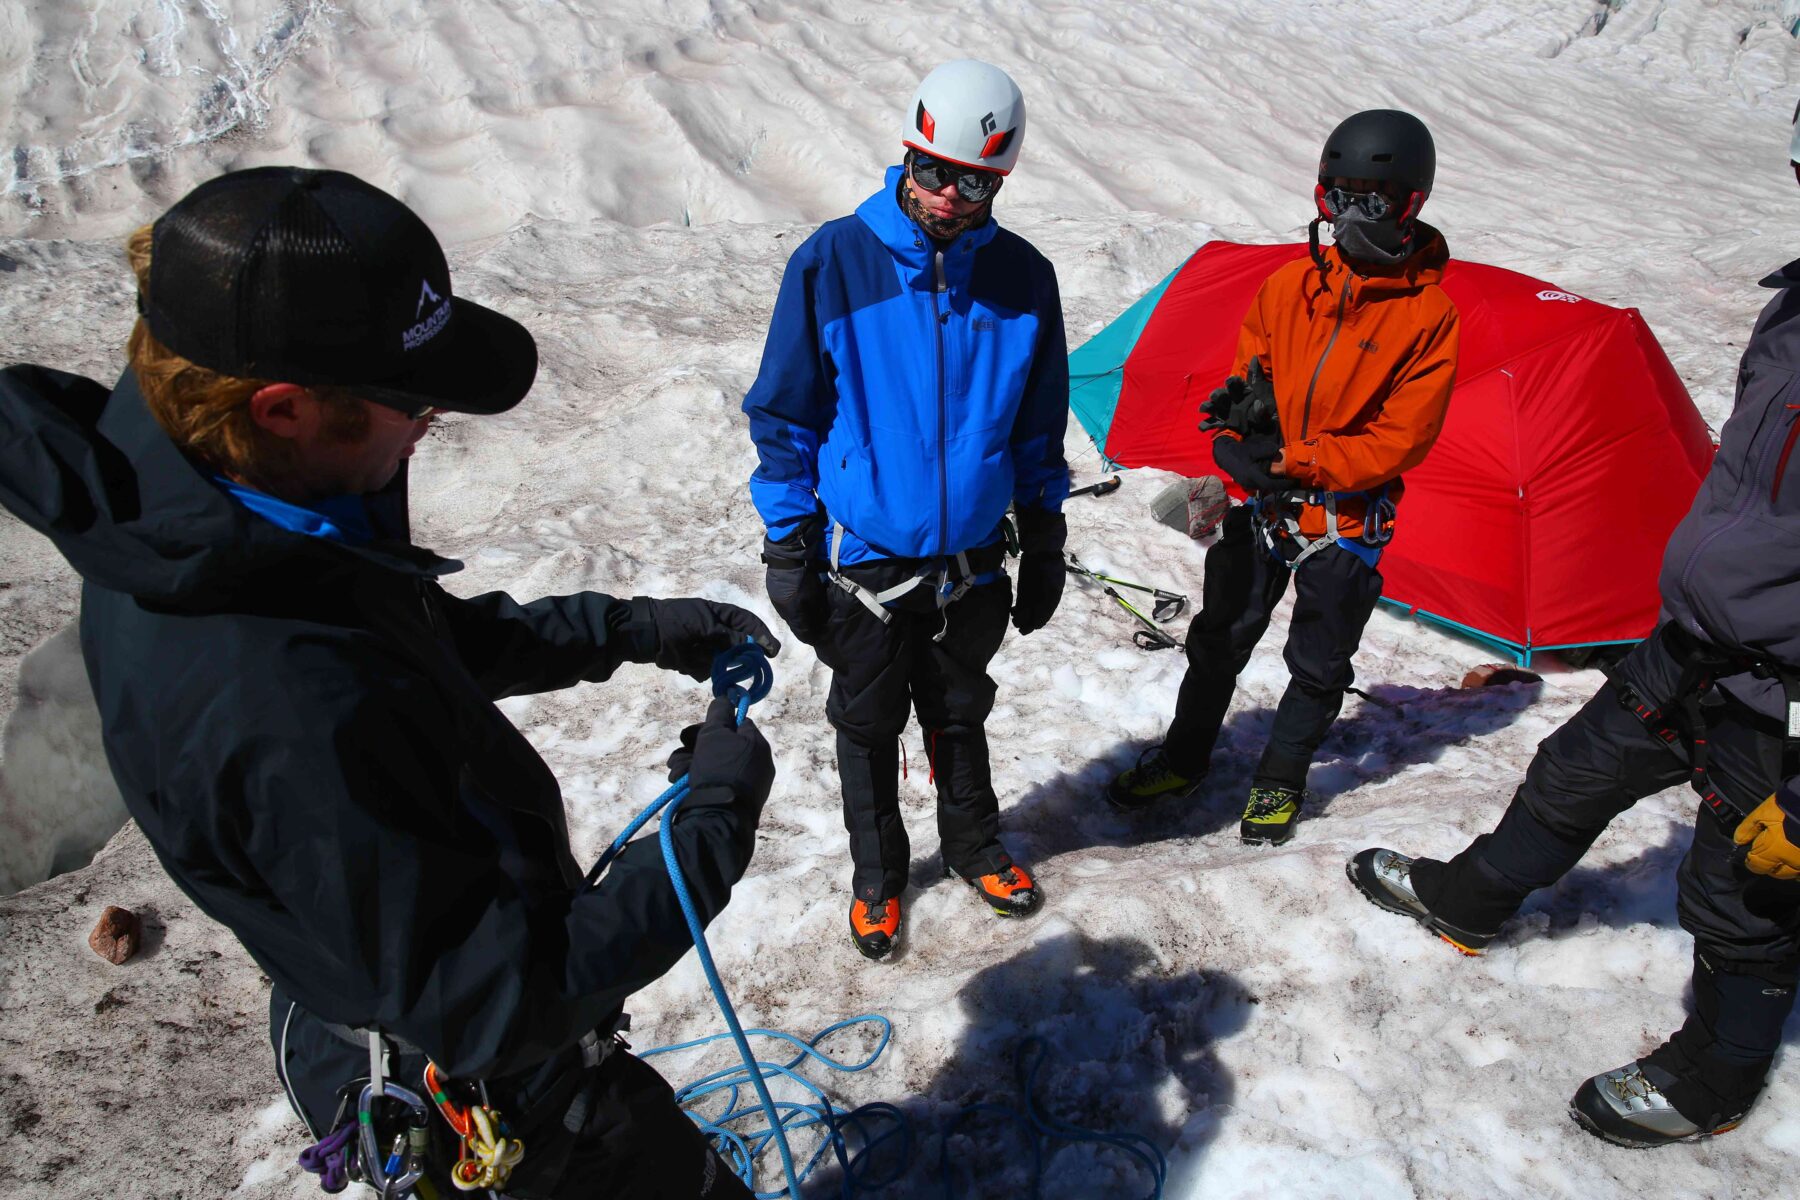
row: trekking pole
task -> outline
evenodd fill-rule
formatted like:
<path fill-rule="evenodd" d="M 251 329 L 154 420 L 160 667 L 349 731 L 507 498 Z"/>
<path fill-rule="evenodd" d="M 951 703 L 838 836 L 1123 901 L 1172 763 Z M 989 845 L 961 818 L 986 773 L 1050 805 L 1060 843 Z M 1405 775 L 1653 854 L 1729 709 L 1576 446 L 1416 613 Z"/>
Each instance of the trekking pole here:
<path fill-rule="evenodd" d="M 1067 497 L 1072 498 L 1086 495 L 1103 496 L 1119 489 L 1122 482 L 1119 476 L 1115 475 L 1108 479 L 1070 491 Z"/>
<path fill-rule="evenodd" d="M 1166 591 L 1162 589 L 1121 579 L 1083 568 L 1083 573 L 1097 581 L 1151 594 L 1154 602 L 1153 615 L 1158 622 L 1165 622 L 1172 620 L 1187 608 L 1188 596 Z"/>
<path fill-rule="evenodd" d="M 1073 552 L 1065 552 L 1065 567 L 1070 573 L 1093 580 L 1111 598 L 1145 627 L 1134 632 L 1134 643 L 1147 650 L 1180 648 L 1182 644 L 1148 616 L 1115 590 L 1108 578 L 1089 570 Z M 1185 603 L 1186 597 L 1179 597 Z"/>

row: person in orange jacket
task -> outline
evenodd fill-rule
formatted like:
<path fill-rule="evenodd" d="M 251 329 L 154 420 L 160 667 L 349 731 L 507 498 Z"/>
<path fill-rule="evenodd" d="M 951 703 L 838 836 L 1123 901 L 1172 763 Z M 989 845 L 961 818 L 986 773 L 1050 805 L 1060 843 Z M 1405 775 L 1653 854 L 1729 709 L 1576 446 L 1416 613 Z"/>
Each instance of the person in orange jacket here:
<path fill-rule="evenodd" d="M 1166 738 L 1109 785 L 1108 802 L 1127 811 L 1192 793 L 1203 778 L 1238 678 L 1293 577 L 1297 594 L 1284 656 L 1291 674 L 1239 828 L 1244 842 L 1278 844 L 1291 838 L 1304 800 L 1307 770 L 1355 677 L 1350 663 L 1383 586 L 1377 564 L 1403 490 L 1402 474 L 1422 462 L 1442 427 L 1457 367 L 1459 314 L 1439 285 L 1449 255 L 1442 235 L 1417 217 L 1433 183 L 1436 148 L 1420 119 L 1395 110 L 1369 110 L 1345 119 L 1327 139 L 1319 166 L 1310 257 L 1289 263 L 1264 282 L 1242 324 L 1233 375 L 1206 406 L 1226 427 L 1214 441 L 1215 461 L 1252 494 L 1250 503 L 1233 509 L 1207 556 L 1203 603 L 1185 642 L 1189 665 Z M 1279 423 L 1240 420 L 1244 413 L 1272 409 Z M 1317 227 L 1330 220 L 1334 245 L 1321 250 Z"/>

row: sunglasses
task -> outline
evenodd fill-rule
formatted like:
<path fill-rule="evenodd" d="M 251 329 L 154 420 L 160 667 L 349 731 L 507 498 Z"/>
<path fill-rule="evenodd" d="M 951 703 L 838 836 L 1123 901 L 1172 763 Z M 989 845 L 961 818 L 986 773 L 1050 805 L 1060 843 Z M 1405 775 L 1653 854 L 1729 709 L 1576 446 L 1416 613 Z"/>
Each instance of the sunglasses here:
<path fill-rule="evenodd" d="M 1380 220 L 1394 210 L 1396 203 L 1382 192 L 1353 192 L 1343 188 L 1324 189 L 1319 199 L 1330 216 L 1335 218 L 1354 208 L 1370 220 Z"/>
<path fill-rule="evenodd" d="M 419 421 L 448 410 L 429 403 L 421 403 L 415 395 L 367 385 L 344 389 L 352 395 L 402 415 L 407 421 Z"/>
<path fill-rule="evenodd" d="M 960 199 L 972 203 L 985 202 L 997 192 L 1002 177 L 994 172 L 963 166 L 914 150 L 909 152 L 909 167 L 913 180 L 926 191 L 937 192 L 954 182 Z"/>

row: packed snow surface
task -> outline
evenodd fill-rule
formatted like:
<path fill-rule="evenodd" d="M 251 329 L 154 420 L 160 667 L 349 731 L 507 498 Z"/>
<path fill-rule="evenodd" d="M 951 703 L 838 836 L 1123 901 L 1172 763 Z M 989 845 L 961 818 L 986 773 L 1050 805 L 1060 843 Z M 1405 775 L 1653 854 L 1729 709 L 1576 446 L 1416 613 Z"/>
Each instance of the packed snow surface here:
<path fill-rule="evenodd" d="M 845 0 L 29 0 L 0 7 L 0 316 L 5 356 L 112 377 L 133 312 L 118 241 L 198 181 L 229 168 L 284 162 L 352 170 L 404 197 L 450 244 L 458 291 L 525 321 L 544 354 L 538 389 L 512 415 L 443 421 L 413 462 L 417 539 L 469 564 L 454 589 L 713 596 L 767 612 L 745 479 L 755 460 L 737 404 L 754 375 L 782 263 L 815 223 L 844 213 L 878 185 L 914 83 L 939 60 L 977 54 L 1015 74 L 1031 110 L 1022 160 L 996 211 L 1057 264 L 1074 341 L 1096 330 L 1211 235 L 1274 241 L 1302 236 L 1319 142 L 1342 115 L 1379 104 L 1417 111 L 1437 133 L 1439 185 L 1427 211 L 1458 255 L 1527 272 L 1578 294 L 1643 310 L 1711 424 L 1721 423 L 1764 273 L 1793 257 L 1800 204 L 1784 155 L 1800 64 L 1778 0 L 1136 0 L 862 3 Z M 1149 1134 L 1170 1156 L 1169 1197 L 1785 1196 L 1800 1173 L 1800 1078 L 1791 1049 L 1742 1130 L 1706 1144 L 1638 1154 L 1597 1143 L 1563 1115 L 1578 1082 L 1641 1054 L 1681 1022 L 1692 943 L 1674 922 L 1673 878 L 1695 802 L 1670 791 L 1623 815 L 1564 884 L 1538 897 L 1486 957 L 1473 961 L 1360 899 L 1342 877 L 1343 859 L 1371 843 L 1442 856 L 1492 825 L 1539 741 L 1593 692 L 1600 676 L 1552 668 L 1544 684 L 1458 692 L 1453 683 L 1490 654 L 1383 612 L 1370 623 L 1359 680 L 1386 704 L 1351 699 L 1313 774 L 1315 799 L 1297 840 L 1278 850 L 1240 846 L 1234 821 L 1282 685 L 1282 614 L 1245 676 L 1208 783 L 1193 804 L 1127 821 L 1098 802 L 1100 786 L 1161 733 L 1183 668 L 1180 656 L 1135 650 L 1123 612 L 1074 581 L 1050 627 L 1002 648 L 991 737 L 1007 842 L 1038 870 L 1050 904 L 1031 922 L 997 921 L 941 875 L 918 737 L 903 801 L 916 842 L 907 954 L 892 965 L 865 965 L 844 937 L 848 866 L 823 703 L 827 671 L 797 643 L 779 656 L 777 692 L 756 711 L 781 768 L 752 868 L 710 937 L 746 1022 L 802 1033 L 871 1009 L 895 1020 L 894 1046 L 871 1071 L 827 1081 L 842 1103 L 895 1100 L 929 1123 L 974 1100 L 1016 1101 L 1009 1055 L 1026 1034 L 1050 1043 L 1039 1099 L 1063 1120 Z M 184 901 L 129 825 L 92 864 L 0 902 L 0 1119 L 9 1196 L 301 1197 L 316 1194 L 290 1165 L 303 1137 L 280 1103 L 263 1021 L 266 985 L 230 936 Z M 593 855 L 662 785 L 661 764 L 680 727 L 704 711 L 698 684 L 630 667 L 610 682 L 505 705 L 563 779 L 578 850 Z M 8 840 L 57 827 L 55 809 L 106 808 L 92 761 L 53 768 L 92 740 L 77 700 L 57 691 L 65 727 L 23 686 L 7 750 Z M 1203 550 L 1147 515 L 1162 476 L 1142 472 L 1111 497 L 1070 502 L 1071 546 L 1093 567 L 1200 596 Z M 48 545 L 10 521 L 0 526 L 0 664 L 10 709 L 18 656 L 68 622 L 76 583 Z M 714 1031 L 720 1022 L 692 957 L 632 1002 L 640 1047 Z M 1051 1195 L 1137 1197 L 1149 1186 L 1117 1155 L 1065 1149 L 1050 1160 Z M 979 1126 L 956 1147 L 987 1195 L 1020 1194 L 1024 1154 L 1010 1133 Z M 88 953 L 82 938 L 108 902 L 147 914 L 149 952 L 119 969 Z M 1080 483 L 1100 464 L 1073 426 L 1067 447 Z M 895 1196 L 932 1194 L 923 1168 Z M 657 1061 L 688 1078 L 702 1063 Z"/>

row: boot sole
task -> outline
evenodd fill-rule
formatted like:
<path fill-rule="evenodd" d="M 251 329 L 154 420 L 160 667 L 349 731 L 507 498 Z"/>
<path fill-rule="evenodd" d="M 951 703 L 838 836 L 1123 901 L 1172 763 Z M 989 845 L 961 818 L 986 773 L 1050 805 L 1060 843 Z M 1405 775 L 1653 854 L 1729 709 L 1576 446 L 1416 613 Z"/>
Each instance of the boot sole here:
<path fill-rule="evenodd" d="M 1028 907 L 1008 909 L 992 903 L 974 882 L 957 875 L 953 870 L 945 868 L 945 878 L 962 883 L 983 900 L 995 915 L 1010 919 L 1022 919 L 1032 916 L 1043 907 L 1043 895 L 1037 888 L 1031 888 L 1034 898 Z"/>
<path fill-rule="evenodd" d="M 1295 835 L 1294 829 L 1290 828 L 1280 835 L 1261 835 L 1247 834 L 1240 831 L 1240 842 L 1245 845 L 1256 845 L 1279 846 L 1291 841 Z"/>
<path fill-rule="evenodd" d="M 853 944 L 861 956 L 870 961 L 875 962 L 885 961 L 898 947 L 897 942 L 877 949 L 867 947 L 860 941 L 853 937 Z"/>
<path fill-rule="evenodd" d="M 1184 788 L 1171 790 L 1143 798 L 1134 798 L 1129 802 L 1120 799 L 1109 789 L 1102 794 L 1105 801 L 1113 810 L 1123 813 L 1132 814 L 1147 811 L 1165 802 L 1190 798 L 1201 787 L 1201 781 L 1197 781 Z"/>
<path fill-rule="evenodd" d="M 1461 954 L 1468 957 L 1482 957 L 1485 947 L 1470 947 L 1441 929 L 1433 918 L 1421 915 L 1365 885 L 1354 871 L 1354 860 L 1346 863 L 1345 872 L 1347 878 L 1364 898 L 1382 910 L 1411 919 Z"/>
<path fill-rule="evenodd" d="M 1710 1131 L 1702 1130 L 1686 1137 L 1655 1140 L 1642 1140 L 1624 1136 L 1609 1130 L 1578 1106 L 1577 1101 L 1571 1100 L 1568 1110 L 1571 1119 L 1586 1132 L 1612 1145 L 1635 1150 L 1651 1150 L 1665 1146 L 1704 1141 L 1737 1128 L 1741 1121 L 1735 1121 Z"/>

